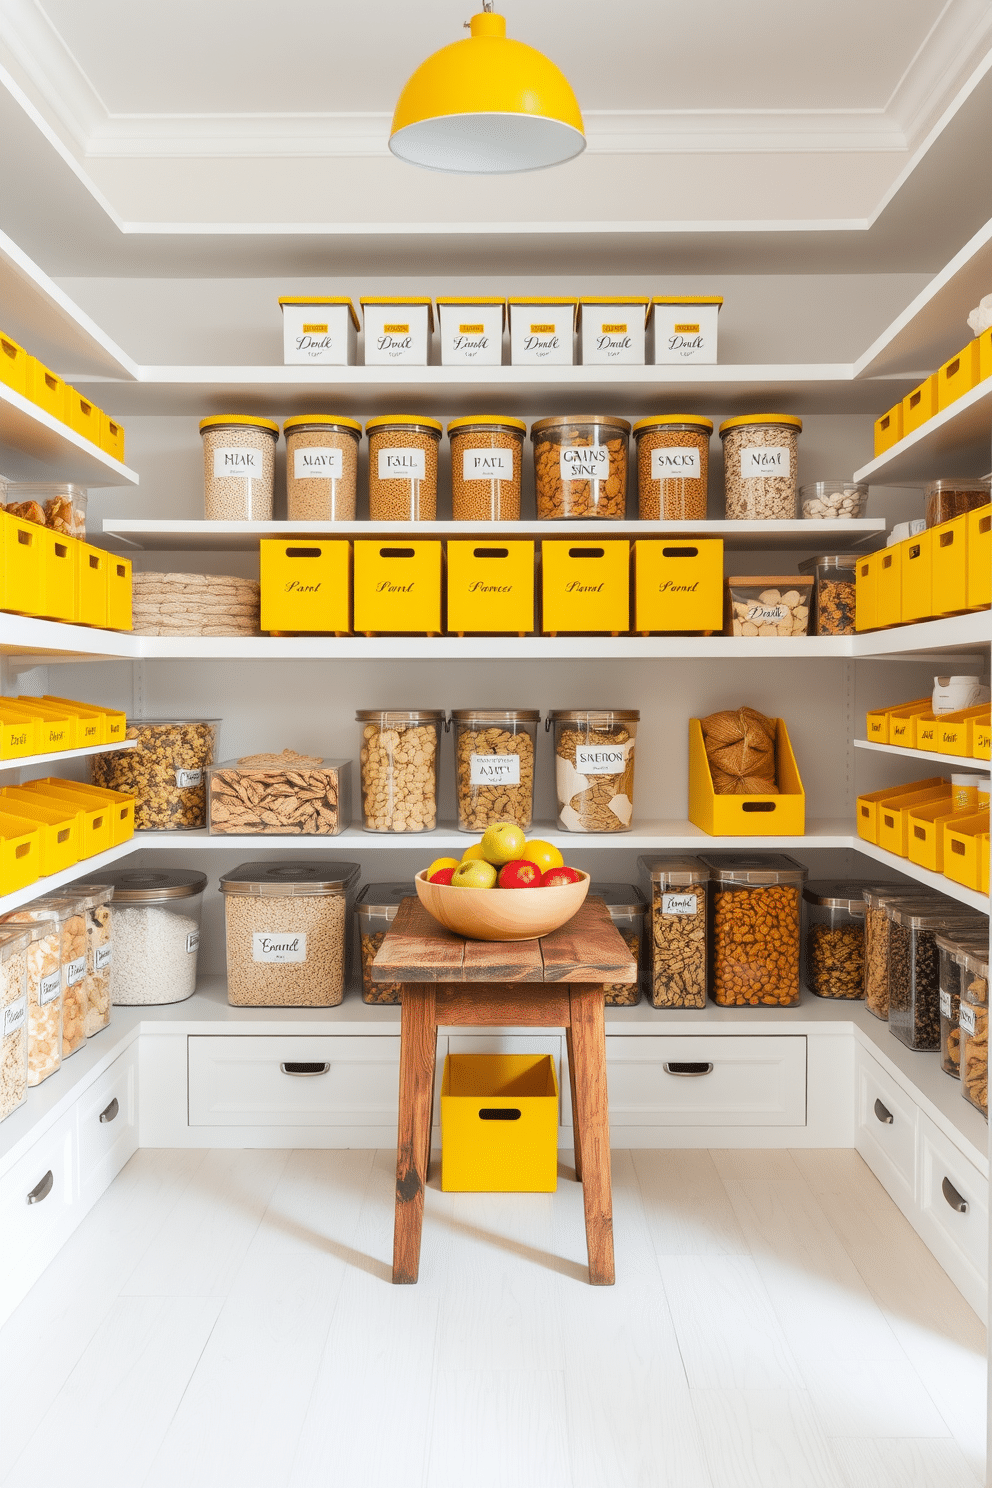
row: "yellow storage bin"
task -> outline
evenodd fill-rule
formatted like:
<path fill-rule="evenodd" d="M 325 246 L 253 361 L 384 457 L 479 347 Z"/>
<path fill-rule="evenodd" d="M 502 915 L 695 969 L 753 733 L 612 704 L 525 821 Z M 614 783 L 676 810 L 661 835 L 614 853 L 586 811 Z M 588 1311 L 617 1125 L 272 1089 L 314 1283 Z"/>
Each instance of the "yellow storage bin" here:
<path fill-rule="evenodd" d="M 900 624 L 902 617 L 901 605 L 902 543 L 886 548 L 875 555 L 877 568 L 876 628 L 885 628 Z"/>
<path fill-rule="evenodd" d="M 124 462 L 125 438 L 123 425 L 104 412 L 101 414 L 100 437 L 100 446 L 103 451 L 122 463 Z"/>
<path fill-rule="evenodd" d="M 931 704 L 930 696 L 902 704 L 890 705 L 884 708 L 870 711 L 866 714 L 866 739 L 874 743 L 891 743 L 889 736 L 890 715 L 900 709 L 913 708 L 925 709 Z"/>
<path fill-rule="evenodd" d="M 130 839 L 134 835 L 135 797 L 125 792 L 101 786 L 53 777 L 49 777 L 46 783 L 70 798 L 77 797 L 83 802 L 94 802 L 105 807 L 109 814 L 110 826 L 110 846 L 116 846 Z"/>
<path fill-rule="evenodd" d="M 874 422 L 874 453 L 876 457 L 888 450 L 903 437 L 903 406 L 900 402 Z"/>
<path fill-rule="evenodd" d="M 44 572 L 44 528 L 0 511 L 0 540 L 3 546 L 3 562 L 0 568 L 0 609 L 31 615 L 38 615 Z"/>
<path fill-rule="evenodd" d="M 46 876 L 72 867 L 79 859 L 79 828 L 77 812 L 68 803 L 45 802 L 35 793 L 12 786 L 0 792 L 0 811 L 23 819 L 39 832 L 39 873 Z"/>
<path fill-rule="evenodd" d="M 776 719 L 776 761 L 779 795 L 746 795 L 715 794 L 700 721 L 689 719 L 689 820 L 711 836 L 760 836 L 803 835 L 805 828 L 805 794 L 786 726 L 782 719 Z"/>
<path fill-rule="evenodd" d="M 721 632 L 723 625 L 723 586 L 724 544 L 722 539 L 669 539 L 662 540 L 635 540 L 634 545 L 634 629 L 644 635 L 652 633 Z"/>
<path fill-rule="evenodd" d="M 877 553 L 858 558 L 856 565 L 856 601 L 855 622 L 857 631 L 870 631 L 877 627 L 878 574 L 880 563 L 880 555 Z"/>
<path fill-rule="evenodd" d="M 124 738 L 125 720 L 124 714 L 52 695 L 45 694 L 42 701 L 57 707 L 63 707 L 75 714 L 78 720 L 77 733 L 78 747 L 93 747 L 107 744 Z M 110 719 L 120 720 L 119 732 L 111 739 L 110 726 Z"/>
<path fill-rule="evenodd" d="M 877 843 L 878 835 L 878 814 L 881 804 L 885 801 L 891 801 L 901 796 L 911 796 L 928 789 L 943 786 L 949 788 L 948 782 L 941 775 L 910 783 L 900 787 L 889 787 L 876 791 L 862 794 L 857 798 L 856 809 L 856 822 L 858 835 L 868 842 Z"/>
<path fill-rule="evenodd" d="M 132 564 L 130 560 L 111 555 L 107 568 L 107 628 L 120 631 L 130 631 L 132 627 Z"/>
<path fill-rule="evenodd" d="M 289 540 L 260 540 L 259 550 L 261 593 L 261 630 L 278 634 L 294 633 L 349 634 L 351 627 L 351 544 L 346 540 L 293 539 Z"/>
<path fill-rule="evenodd" d="M 912 703 L 890 710 L 888 743 L 905 748 L 917 748 L 916 731 L 918 718 L 924 717 L 932 712 L 932 699 L 928 698 L 918 704 Z"/>
<path fill-rule="evenodd" d="M 987 706 L 983 714 L 971 720 L 971 731 L 970 754 L 972 758 L 988 760 L 992 757 L 992 725 L 990 725 L 990 711 Z"/>
<path fill-rule="evenodd" d="M 22 758 L 41 752 L 38 742 L 38 719 L 9 706 L 11 699 L 0 698 L 0 760 Z"/>
<path fill-rule="evenodd" d="M 535 630 L 535 542 L 516 540 L 504 542 L 497 540 L 449 540 L 447 544 L 447 628 L 450 633 L 530 634 Z"/>
<path fill-rule="evenodd" d="M 986 809 L 977 813 L 962 816 L 952 825 L 947 823 L 944 834 L 944 875 L 953 881 L 978 892 L 982 881 L 982 869 L 981 864 L 990 827 L 990 812 Z"/>
<path fill-rule="evenodd" d="M 42 536 L 43 571 L 40 614 L 45 618 L 70 623 L 79 622 L 79 591 L 77 550 L 79 545 L 76 540 L 48 529 L 38 528 Z"/>
<path fill-rule="evenodd" d="M 542 541 L 542 629 L 546 634 L 569 633 L 625 634 L 630 629 L 630 541 L 579 542 L 580 541 Z"/>
<path fill-rule="evenodd" d="M 35 404 L 60 422 L 65 422 L 65 385 L 62 379 L 31 355 L 27 358 L 27 371 L 26 395 Z"/>
<path fill-rule="evenodd" d="M 68 383 L 65 387 L 65 421 L 71 429 L 97 446 L 101 447 L 103 413 L 101 409 Z"/>
<path fill-rule="evenodd" d="M 979 879 L 979 892 L 989 895 L 990 889 L 990 834 L 986 832 L 979 836 L 976 846 L 978 859 Z"/>
<path fill-rule="evenodd" d="M 992 375 L 992 327 L 988 327 L 977 339 L 979 360 L 978 380 L 981 381 Z"/>
<path fill-rule="evenodd" d="M 112 846 L 112 826 L 110 813 L 105 802 L 101 802 L 94 796 L 85 798 L 66 788 L 71 783 L 56 777 L 51 777 L 25 782 L 23 788 L 38 794 L 44 802 L 51 800 L 74 807 L 79 824 L 79 855 L 81 860 L 107 850 Z"/>
<path fill-rule="evenodd" d="M 944 781 L 941 785 L 906 795 L 896 795 L 880 802 L 878 814 L 877 843 L 879 847 L 905 858 L 908 853 L 909 814 L 912 807 L 951 801 L 951 786 Z"/>
<path fill-rule="evenodd" d="M 971 610 L 989 608 L 992 603 L 992 505 L 988 505 L 966 513 L 968 533 L 968 557 L 967 606 Z"/>
<path fill-rule="evenodd" d="M 937 413 L 937 374 L 933 374 L 903 399 L 903 433 L 904 437 L 920 427 Z"/>
<path fill-rule="evenodd" d="M 937 399 L 938 411 L 942 411 L 975 386 L 979 380 L 979 342 L 976 338 L 942 366 L 937 373 Z"/>
<path fill-rule="evenodd" d="M 938 721 L 931 709 L 916 715 L 914 721 L 914 736 L 912 744 L 907 744 L 906 747 L 913 747 L 921 751 L 937 751 Z"/>
<path fill-rule="evenodd" d="M 16 892 L 36 882 L 40 875 L 40 834 L 37 826 L 21 818 L 0 811 L 0 896 Z"/>
<path fill-rule="evenodd" d="M 10 337 L 0 333 L 0 384 L 7 386 L 22 396 L 27 396 L 27 373 L 28 355 L 22 347 Z"/>
<path fill-rule="evenodd" d="M 554 1192 L 557 1185 L 558 1090 L 554 1059 L 549 1055 L 449 1054 L 445 1059 L 440 1099 L 442 1139 L 441 1189 L 448 1192 Z"/>
<path fill-rule="evenodd" d="M 952 802 L 942 799 L 936 802 L 919 805 L 910 809 L 908 817 L 907 844 L 907 857 L 910 862 L 934 872 L 942 872 L 944 856 L 944 827 L 955 819 L 955 813 L 947 808 Z"/>
<path fill-rule="evenodd" d="M 901 575 L 901 610 L 900 619 L 902 623 L 916 622 L 931 618 L 933 613 L 932 602 L 932 528 L 898 544 L 901 551 L 900 567 Z"/>
<path fill-rule="evenodd" d="M 989 715 L 989 704 L 979 705 L 938 717 L 936 721 L 936 741 L 933 747 L 937 752 L 965 757 L 972 754 L 974 741 L 973 728 L 975 720 L 986 720 Z"/>
<path fill-rule="evenodd" d="M 967 544 L 968 540 L 968 516 L 965 514 L 930 529 L 932 557 L 932 614 L 937 616 L 957 613 L 968 609 L 967 590 L 968 568 Z"/>
<path fill-rule="evenodd" d="M 67 706 L 53 704 L 44 699 L 20 696 L 8 701 L 8 710 L 12 715 L 16 712 L 35 721 L 37 753 L 60 752 L 78 747 L 78 737 L 79 723 L 77 715 Z"/>
<path fill-rule="evenodd" d="M 113 560 L 110 554 L 87 543 L 77 541 L 74 546 L 77 571 L 78 605 L 78 622 L 85 625 L 106 629 L 107 613 L 108 569 Z"/>
<path fill-rule="evenodd" d="M 442 630 L 442 544 L 438 541 L 387 542 L 359 540 L 354 543 L 354 630 L 363 634 L 390 633 L 440 634 Z"/>

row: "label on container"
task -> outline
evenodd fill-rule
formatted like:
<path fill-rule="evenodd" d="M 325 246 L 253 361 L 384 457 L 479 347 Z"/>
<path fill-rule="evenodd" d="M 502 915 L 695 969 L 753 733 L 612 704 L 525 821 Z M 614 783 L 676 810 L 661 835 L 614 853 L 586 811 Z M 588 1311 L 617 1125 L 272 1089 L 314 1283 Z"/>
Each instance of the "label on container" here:
<path fill-rule="evenodd" d="M 86 967 L 85 956 L 65 964 L 64 969 L 66 986 L 69 987 L 73 986 L 84 978 Z"/>
<path fill-rule="evenodd" d="M 791 618 L 791 613 L 788 607 L 784 605 L 765 605 L 755 604 L 748 607 L 745 619 L 755 624 L 776 624 Z"/>
<path fill-rule="evenodd" d="M 203 778 L 203 774 L 202 770 L 184 770 L 180 769 L 175 772 L 176 784 L 178 788 L 194 788 L 200 786 Z"/>
<path fill-rule="evenodd" d="M 779 447 L 751 447 L 743 448 L 740 453 L 740 473 L 742 478 L 779 477 L 789 477 L 791 473 L 791 452 L 788 446 Z"/>
<path fill-rule="evenodd" d="M 697 896 L 692 894 L 663 893 L 662 898 L 662 915 L 695 915 L 697 911 Z"/>
<path fill-rule="evenodd" d="M 513 480 L 513 451 L 506 449 L 472 449 L 463 451 L 463 480 Z"/>
<path fill-rule="evenodd" d="M 306 961 L 307 934 L 303 933 L 271 932 L 254 932 L 252 936 L 253 961 L 257 963 L 302 963 Z"/>
<path fill-rule="evenodd" d="M 520 756 L 514 753 L 503 755 L 482 755 L 473 753 L 470 757 L 470 782 L 471 786 L 492 785 L 516 786 L 520 784 Z"/>
<path fill-rule="evenodd" d="M 200 934 L 199 929 L 188 933 L 186 937 L 186 952 L 191 953 L 196 952 L 199 946 Z"/>
<path fill-rule="evenodd" d="M 378 450 L 378 479 L 409 479 L 424 480 L 426 476 L 425 451 L 421 448 L 387 448 Z"/>
<path fill-rule="evenodd" d="M 961 1031 L 969 1035 L 974 1035 L 976 1030 L 976 1014 L 973 1006 L 962 1003 L 960 1007 L 959 1016 L 959 1023 Z"/>
<path fill-rule="evenodd" d="M 96 948 L 94 959 L 94 969 L 99 972 L 110 966 L 112 959 L 112 954 L 113 948 L 112 943 L 107 943 Z"/>
<path fill-rule="evenodd" d="M 15 1032 L 25 1025 L 27 1017 L 27 1000 L 25 995 L 4 1007 L 3 1032 L 4 1037 Z"/>
<path fill-rule="evenodd" d="M 676 478 L 701 479 L 701 465 L 700 450 L 696 448 L 672 447 L 660 447 L 651 450 L 651 477 L 655 480 Z"/>
<path fill-rule="evenodd" d="M 952 997 L 951 993 L 941 990 L 939 1002 L 941 1016 L 950 1019 L 952 1016 Z"/>
<path fill-rule="evenodd" d="M 343 475 L 343 452 L 341 448 L 312 446 L 304 448 L 299 448 L 294 451 L 294 476 L 295 480 L 306 479 L 341 479 Z"/>
<path fill-rule="evenodd" d="M 263 456 L 260 450 L 249 448 L 215 448 L 213 456 L 213 477 L 230 477 L 247 476 L 251 478 L 261 478 L 263 474 Z"/>
<path fill-rule="evenodd" d="M 576 747 L 575 769 L 578 773 L 589 776 L 606 776 L 622 774 L 625 768 L 625 755 L 623 745 L 611 746 L 580 746 Z"/>
<path fill-rule="evenodd" d="M 607 479 L 610 473 L 610 450 L 604 445 L 597 446 L 563 446 L 560 450 L 560 478 L 564 481 L 574 480 Z"/>
<path fill-rule="evenodd" d="M 57 999 L 61 991 L 61 968 L 40 979 L 38 991 L 38 1004 L 43 1006 Z"/>

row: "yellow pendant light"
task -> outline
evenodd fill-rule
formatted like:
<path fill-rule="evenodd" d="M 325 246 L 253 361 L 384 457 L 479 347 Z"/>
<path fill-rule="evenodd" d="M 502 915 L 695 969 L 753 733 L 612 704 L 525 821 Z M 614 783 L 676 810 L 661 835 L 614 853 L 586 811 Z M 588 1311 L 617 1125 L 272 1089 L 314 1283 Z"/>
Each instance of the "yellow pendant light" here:
<path fill-rule="evenodd" d="M 572 89 L 561 71 L 542 53 L 524 43 L 506 38 L 505 18 L 491 11 L 491 0 L 483 0 L 487 8 L 469 21 L 470 37 L 442 48 L 423 62 L 406 83 L 395 109 L 389 143 L 391 152 L 404 161 L 443 172 L 484 174 L 518 172 L 543 168 L 570 160 L 585 148 L 582 116 Z"/>

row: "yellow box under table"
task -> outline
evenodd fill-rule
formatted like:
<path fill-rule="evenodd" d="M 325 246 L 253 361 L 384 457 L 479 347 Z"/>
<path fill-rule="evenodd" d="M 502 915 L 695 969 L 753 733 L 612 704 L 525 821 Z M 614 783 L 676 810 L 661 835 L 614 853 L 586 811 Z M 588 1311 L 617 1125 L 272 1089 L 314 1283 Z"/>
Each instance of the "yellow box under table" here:
<path fill-rule="evenodd" d="M 932 602 L 932 529 L 918 534 L 898 544 L 902 551 L 900 564 L 901 604 L 900 619 L 902 623 L 916 622 L 930 618 L 933 613 Z"/>
<path fill-rule="evenodd" d="M 23 396 L 27 396 L 27 372 L 28 354 L 17 342 L 0 332 L 0 383 Z"/>
<path fill-rule="evenodd" d="M 723 624 L 723 586 L 724 544 L 722 539 L 639 539 L 634 542 L 634 630 L 645 635 L 653 633 L 721 632 Z"/>
<path fill-rule="evenodd" d="M 975 386 L 979 379 L 979 339 L 973 339 L 969 344 L 947 361 L 938 371 L 937 399 L 938 411 L 942 411 Z"/>
<path fill-rule="evenodd" d="M 392 633 L 440 634 L 442 630 L 442 544 L 438 541 L 375 541 L 359 540 L 354 543 L 354 630 L 362 634 Z"/>
<path fill-rule="evenodd" d="M 880 804 L 878 814 L 877 845 L 881 848 L 905 858 L 908 854 L 909 813 L 914 807 L 943 802 L 950 804 L 952 797 L 950 784 L 944 781 L 941 785 L 918 791 L 909 795 L 899 795 L 883 800 Z"/>
<path fill-rule="evenodd" d="M 967 513 L 966 518 L 968 530 L 968 562 L 967 607 L 971 610 L 989 608 L 992 603 L 992 505 L 987 505 Z"/>
<path fill-rule="evenodd" d="M 448 1054 L 445 1059 L 441 1092 L 442 1190 L 449 1192 L 554 1192 L 557 1185 L 558 1088 L 554 1060 L 550 1055 Z"/>
<path fill-rule="evenodd" d="M 944 827 L 955 819 L 955 814 L 950 808 L 954 801 L 942 798 L 938 801 L 911 807 L 908 814 L 907 851 L 906 855 L 911 863 L 934 872 L 942 872 L 944 856 Z"/>
<path fill-rule="evenodd" d="M 931 704 L 931 696 L 870 711 L 866 715 L 866 737 L 869 742 L 886 744 L 891 742 L 889 736 L 890 714 L 902 709 L 926 709 Z"/>
<path fill-rule="evenodd" d="M 132 628 L 132 564 L 130 560 L 111 555 L 107 570 L 107 629 L 129 632 Z"/>
<path fill-rule="evenodd" d="M 931 529 L 932 571 L 932 612 L 934 616 L 948 615 L 968 610 L 967 588 L 968 572 L 968 516 L 964 514 Z"/>
<path fill-rule="evenodd" d="M 874 453 L 876 457 L 888 450 L 903 437 L 903 406 L 900 402 L 875 421 L 874 428 Z"/>
<path fill-rule="evenodd" d="M 754 836 L 803 835 L 805 828 L 805 794 L 786 726 L 782 719 L 776 719 L 776 769 L 779 795 L 741 795 L 717 794 L 714 790 L 700 720 L 689 719 L 689 820 L 711 836 Z"/>
<path fill-rule="evenodd" d="M 296 633 L 349 634 L 351 627 L 351 543 L 343 539 L 325 540 L 299 538 L 288 540 L 264 539 L 260 543 L 261 630 L 278 634 Z"/>
<path fill-rule="evenodd" d="M 79 621 L 79 583 L 77 551 L 80 545 L 77 540 L 48 529 L 39 529 L 42 535 L 43 575 L 41 590 L 41 608 L 37 612 L 45 618 L 70 623 Z"/>
<path fill-rule="evenodd" d="M 542 630 L 546 633 L 626 633 L 630 627 L 630 541 L 607 540 L 600 543 L 572 541 L 542 541 Z"/>
<path fill-rule="evenodd" d="M 112 556 L 103 550 L 78 540 L 75 544 L 78 598 L 78 623 L 99 628 L 106 628 L 107 620 L 108 568 L 113 561 Z"/>
<path fill-rule="evenodd" d="M 876 628 L 886 628 L 900 624 L 902 619 L 902 603 L 901 580 L 903 543 L 887 548 L 874 555 L 877 561 Z"/>
<path fill-rule="evenodd" d="M 0 565 L 0 609 L 28 615 L 38 615 L 44 572 L 44 529 L 36 524 L 0 511 L 0 545 L 2 549 L 2 561 Z"/>
<path fill-rule="evenodd" d="M 105 787 L 49 776 L 46 783 L 67 799 L 80 801 L 86 810 L 93 805 L 106 811 L 109 823 L 109 846 L 117 846 L 134 836 L 135 798 L 128 793 Z"/>
<path fill-rule="evenodd" d="M 79 861 L 79 827 L 77 813 L 70 804 L 44 800 L 36 793 L 16 787 L 9 787 L 0 792 L 0 811 L 22 819 L 39 831 L 39 874 L 48 875 L 73 867 Z"/>
<path fill-rule="evenodd" d="M 900 796 L 911 796 L 931 788 L 942 786 L 949 787 L 945 777 L 936 776 L 897 787 L 889 787 L 869 793 L 863 793 L 857 798 L 856 809 L 856 820 L 858 835 L 868 842 L 878 843 L 879 809 L 883 802 L 894 800 Z"/>
<path fill-rule="evenodd" d="M 83 859 L 108 850 L 113 845 L 111 833 L 112 829 L 111 817 L 106 805 L 95 797 L 84 798 L 66 788 L 70 782 L 57 778 L 42 779 L 25 782 L 23 788 L 37 794 L 45 802 L 53 802 L 74 807 L 79 825 L 79 858 Z"/>
<path fill-rule="evenodd" d="M 447 541 L 447 630 L 451 633 L 529 634 L 535 630 L 535 545 L 534 541 L 452 540 Z"/>
<path fill-rule="evenodd" d="M 960 817 L 954 823 L 945 825 L 944 858 L 943 872 L 947 878 L 966 887 L 980 891 L 983 870 L 981 864 L 990 827 L 990 812 L 986 810 Z"/>
<path fill-rule="evenodd" d="M 870 631 L 877 627 L 878 574 L 880 563 L 880 555 L 876 553 L 858 559 L 856 565 L 856 596 L 855 625 L 857 631 Z"/>
<path fill-rule="evenodd" d="M 918 387 L 910 392 L 903 400 L 903 437 L 919 428 L 937 413 L 937 373 L 929 377 Z"/>
<path fill-rule="evenodd" d="M 7 814 L 0 809 L 0 896 L 13 893 L 36 882 L 40 875 L 40 835 L 37 825 L 14 815 Z"/>

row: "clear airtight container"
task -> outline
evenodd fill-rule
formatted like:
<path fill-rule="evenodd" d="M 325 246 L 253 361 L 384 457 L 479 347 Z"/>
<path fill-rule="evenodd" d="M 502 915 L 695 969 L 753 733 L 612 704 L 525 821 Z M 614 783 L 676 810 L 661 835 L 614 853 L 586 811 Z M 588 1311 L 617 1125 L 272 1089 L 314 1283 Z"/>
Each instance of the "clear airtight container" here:
<path fill-rule="evenodd" d="M 701 855 L 701 862 L 711 871 L 713 899 L 713 1000 L 720 1006 L 792 1006 L 800 1001 L 800 948 L 802 893 L 808 870 L 785 854 L 753 854 L 715 853 Z"/>
<path fill-rule="evenodd" d="M 28 1059 L 28 1086 L 38 1085 L 59 1069 L 62 1058 L 62 1000 L 61 911 L 53 905 L 36 903 L 5 915 L 0 923 L 0 934 L 10 930 L 26 930 L 32 935 L 27 952 Z"/>
<path fill-rule="evenodd" d="M 732 520 L 794 520 L 797 512 L 798 436 L 802 429 L 802 419 L 791 415 L 767 414 L 737 417 L 724 421 L 718 430 L 724 446 L 725 517 Z"/>
<path fill-rule="evenodd" d="M 977 508 L 987 505 L 992 499 L 992 482 L 988 478 L 972 479 L 940 479 L 929 482 L 925 489 L 925 518 L 927 528 L 934 527 Z"/>
<path fill-rule="evenodd" d="M 961 1056 L 961 1087 L 963 1096 L 988 1119 L 988 1033 L 989 1011 L 988 984 L 988 943 L 981 949 L 964 949 L 961 958 L 961 999 L 960 1012 Z"/>
<path fill-rule="evenodd" d="M 584 833 L 622 832 L 630 830 L 632 822 L 634 774 L 634 754 L 639 710 L 596 709 L 592 710 L 554 710 L 546 717 L 546 730 L 554 729 L 555 775 L 558 806 L 558 825 L 565 830 Z"/>
<path fill-rule="evenodd" d="M 493 416 L 458 418 L 447 425 L 451 452 L 452 516 L 455 521 L 517 521 L 520 517 L 522 449 L 527 425 L 520 419 Z"/>
<path fill-rule="evenodd" d="M 694 415 L 661 415 L 642 419 L 634 424 L 633 431 L 637 452 L 639 520 L 706 520 L 707 511 L 709 443 L 713 428 L 712 420 Z"/>
<path fill-rule="evenodd" d="M 62 1060 L 66 1059 L 85 1044 L 88 1004 L 86 898 L 75 893 L 74 889 L 68 889 L 64 895 L 43 896 L 32 903 L 32 908 L 43 906 L 55 908 L 60 913 L 62 970 Z"/>
<path fill-rule="evenodd" d="M 356 513 L 358 450 L 362 435 L 362 425 L 349 418 L 326 415 L 308 415 L 285 419 L 283 427 L 286 445 L 287 520 L 354 521 Z"/>
<path fill-rule="evenodd" d="M 372 521 L 435 521 L 437 514 L 437 486 L 438 450 L 443 426 L 431 417 L 395 415 L 374 418 L 365 423 L 369 444 L 369 516 Z"/>
<path fill-rule="evenodd" d="M 939 962 L 939 993 L 940 1057 L 942 1070 L 953 1078 L 960 1078 L 960 1038 L 959 1017 L 963 956 L 967 949 L 983 954 L 988 948 L 976 937 L 959 934 L 937 934 L 936 940 Z"/>
<path fill-rule="evenodd" d="M 634 884 L 591 882 L 589 893 L 602 899 L 606 905 L 612 922 L 637 963 L 637 980 L 632 983 L 605 984 L 605 1002 L 607 1006 L 634 1006 L 641 1001 L 641 982 L 644 960 L 643 948 L 646 906 L 640 890 Z"/>
<path fill-rule="evenodd" d="M 856 1000 L 864 997 L 865 944 L 865 883 L 811 882 L 805 885 L 803 893 L 806 910 L 806 979 L 809 990 L 820 997 Z"/>
<path fill-rule="evenodd" d="M 362 999 L 367 1004 L 399 1004 L 402 999 L 402 983 L 373 983 L 371 972 L 372 964 L 404 898 L 417 896 L 412 880 L 364 885 L 354 906 L 359 938 L 362 975 Z"/>
<path fill-rule="evenodd" d="M 622 418 L 590 415 L 545 418 L 531 425 L 531 437 L 534 447 L 537 512 L 539 520 L 589 518 L 624 519 L 626 510 L 628 440 L 631 424 Z"/>
<path fill-rule="evenodd" d="M 110 979 L 113 956 L 113 934 L 110 905 L 114 895 L 113 885 L 106 883 L 91 883 L 76 881 L 68 889 L 77 899 L 85 915 L 86 931 L 86 1006 L 85 1030 L 88 1038 L 109 1025 L 111 1015 Z"/>
<path fill-rule="evenodd" d="M 540 718 L 539 710 L 462 709 L 452 712 L 459 830 L 478 833 L 495 823 L 503 821 L 514 822 L 526 831 L 530 829 L 533 813 L 533 797 L 537 734 Z"/>
<path fill-rule="evenodd" d="M 273 516 L 275 450 L 279 435 L 279 426 L 269 419 L 237 415 L 206 417 L 199 425 L 203 446 L 204 474 L 204 512 L 206 520 L 229 521 L 271 521 Z"/>
<path fill-rule="evenodd" d="M 0 1065 L 0 1122 L 26 1101 L 28 1084 L 27 954 L 32 936 L 26 930 L 8 926 L 0 935 Z"/>
<path fill-rule="evenodd" d="M 815 609 L 815 635 L 854 635 L 856 628 L 856 560 L 849 555 L 823 556 L 801 562 L 799 566 L 801 573 L 815 575 L 814 605 Z"/>
<path fill-rule="evenodd" d="M 207 769 L 214 761 L 219 719 L 128 719 L 126 738 L 135 741 L 134 749 L 95 756 L 92 762 L 93 783 L 135 796 L 135 831 L 177 830 L 197 830 L 207 825 Z"/>
<path fill-rule="evenodd" d="M 195 992 L 203 897 L 207 881 L 205 873 L 190 870 L 148 871 L 121 871 L 107 875 L 114 891 L 111 915 L 114 943 L 110 988 L 112 1004 L 122 1006 L 160 1005 L 184 1001 Z"/>
<path fill-rule="evenodd" d="M 864 516 L 869 494 L 869 484 L 846 481 L 822 481 L 801 485 L 800 490 L 800 500 L 803 518 L 814 520 L 856 520 Z"/>
<path fill-rule="evenodd" d="M 356 712 L 356 719 L 363 725 L 360 755 L 363 829 L 376 832 L 415 833 L 433 830 L 437 822 L 437 790 L 440 731 L 447 725 L 443 710 L 393 710 L 363 709 Z"/>
<path fill-rule="evenodd" d="M 637 858 L 642 879 L 650 894 L 650 935 L 648 953 L 649 997 L 656 1008 L 704 1008 L 706 1004 L 708 972 L 708 905 L 710 894 L 710 872 L 699 859 L 688 855 L 667 855 Z"/>
<path fill-rule="evenodd" d="M 346 944 L 350 890 L 360 873 L 359 865 L 328 856 L 282 862 L 260 861 L 245 863 L 221 876 L 220 888 L 225 900 L 228 1001 L 233 1006 L 337 1006 L 343 1001 L 346 972 Z"/>
<path fill-rule="evenodd" d="M 88 497 L 88 490 L 76 484 L 56 482 L 19 482 L 8 484 L 6 490 L 7 511 L 20 519 L 34 522 L 58 533 L 85 541 Z M 4 497 L 0 487 L 0 505 Z"/>
<path fill-rule="evenodd" d="M 951 933 L 969 927 L 980 929 L 980 916 L 950 916 L 945 909 L 927 910 L 911 903 L 892 903 L 888 908 L 889 924 L 888 970 L 890 1031 L 908 1047 L 919 1050 L 939 1050 L 940 1044 L 939 960 L 936 939 L 938 933 Z"/>
<path fill-rule="evenodd" d="M 912 887 L 895 885 L 891 888 L 865 888 L 865 1001 L 867 1010 L 880 1020 L 888 1021 L 889 1011 L 888 959 L 889 943 L 889 906 L 899 902 L 914 902 L 925 908 L 939 908 L 950 903 L 940 897 Z"/>

